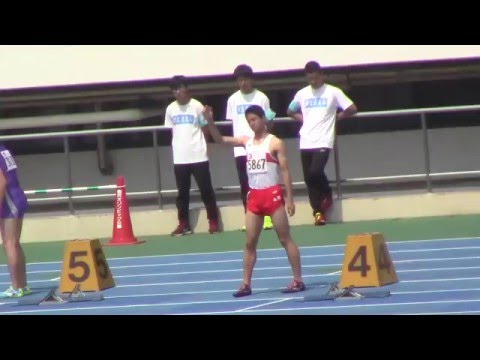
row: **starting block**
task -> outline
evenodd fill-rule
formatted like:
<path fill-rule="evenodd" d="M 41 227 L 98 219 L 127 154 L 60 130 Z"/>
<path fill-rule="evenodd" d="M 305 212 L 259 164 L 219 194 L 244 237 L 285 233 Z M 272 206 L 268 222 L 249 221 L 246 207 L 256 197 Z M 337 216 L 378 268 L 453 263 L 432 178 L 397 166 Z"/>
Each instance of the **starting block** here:
<path fill-rule="evenodd" d="M 379 287 L 398 282 L 398 278 L 385 241 L 383 235 L 375 232 L 352 235 L 348 237 L 342 269 L 341 278 L 339 282 L 331 283 L 324 287 L 327 290 L 320 294 L 310 295 L 305 296 L 303 300 L 308 301 L 338 300 L 349 299 L 382 298 L 390 296 L 390 291 L 386 290 L 374 291 L 371 290 L 361 291 L 356 288 Z"/>
<path fill-rule="evenodd" d="M 59 289 L 61 293 L 70 293 L 77 285 L 81 285 L 82 291 L 100 291 L 115 287 L 115 283 L 99 239 L 81 239 L 79 240 L 73 240 L 66 242 L 61 276 Z"/>
<path fill-rule="evenodd" d="M 398 282 L 398 278 L 385 241 L 382 233 L 364 233 L 362 234 L 350 235 L 347 240 L 346 250 L 342 270 L 341 279 L 339 284 L 341 288 L 358 287 L 378 287 Z"/>
<path fill-rule="evenodd" d="M 390 296 L 390 291 L 387 290 L 383 291 L 359 291 L 353 287 L 341 288 L 337 282 L 329 284 L 325 293 L 321 294 L 312 295 L 308 295 L 303 298 L 303 301 L 307 301 L 342 300 L 357 300 L 367 298 L 384 298 Z"/>
<path fill-rule="evenodd" d="M 73 240 L 66 242 L 62 270 L 59 287 L 54 287 L 44 291 L 31 294 L 19 300 L 17 305 L 50 305 L 91 301 L 102 301 L 104 298 L 100 291 L 115 287 L 115 283 L 99 239 L 86 239 L 84 240 Z"/>
<path fill-rule="evenodd" d="M 20 299 L 16 305 L 22 306 L 35 305 L 55 305 L 73 302 L 100 301 L 104 299 L 102 293 L 90 293 L 86 294 L 81 291 L 79 283 L 68 295 L 61 293 L 58 288 L 51 288 L 48 292 L 39 294 L 33 294 Z"/>

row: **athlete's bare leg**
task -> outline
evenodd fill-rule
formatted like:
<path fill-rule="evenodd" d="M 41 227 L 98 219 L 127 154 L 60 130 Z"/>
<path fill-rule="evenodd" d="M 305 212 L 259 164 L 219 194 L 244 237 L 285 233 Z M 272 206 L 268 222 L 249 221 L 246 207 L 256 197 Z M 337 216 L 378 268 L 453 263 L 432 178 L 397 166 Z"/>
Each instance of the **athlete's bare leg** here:
<path fill-rule="evenodd" d="M 260 234 L 262 230 L 264 220 L 262 216 L 257 215 L 247 210 L 246 217 L 246 241 L 244 251 L 244 255 L 243 259 L 244 265 L 243 279 L 243 283 L 250 286 L 254 267 L 256 262 L 257 256 L 257 247 Z"/>
<path fill-rule="evenodd" d="M 23 219 L 19 218 L 7 218 L 0 220 L 0 229 L 3 242 L 3 246 L 7 256 L 7 261 L 11 278 L 12 285 L 15 289 L 24 288 L 27 286 L 26 275 L 26 265 L 24 252 L 20 244 L 20 237 L 23 223 Z"/>
<path fill-rule="evenodd" d="M 274 227 L 280 242 L 285 249 L 293 272 L 294 280 L 299 282 L 303 282 L 302 277 L 301 265 L 300 252 L 297 245 L 293 240 L 290 233 L 290 227 L 286 211 L 284 207 L 279 207 L 274 213 L 271 217 Z"/>

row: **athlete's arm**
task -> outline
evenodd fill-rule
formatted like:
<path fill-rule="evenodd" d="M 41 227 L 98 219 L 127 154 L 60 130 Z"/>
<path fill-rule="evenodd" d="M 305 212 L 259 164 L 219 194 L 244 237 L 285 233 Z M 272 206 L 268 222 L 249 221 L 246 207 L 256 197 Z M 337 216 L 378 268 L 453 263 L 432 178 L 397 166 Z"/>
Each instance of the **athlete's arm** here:
<path fill-rule="evenodd" d="M 264 108 L 265 114 L 265 116 L 267 120 L 267 130 L 270 134 L 272 132 L 274 125 L 274 119 L 276 115 L 276 114 L 269 106 L 269 101 L 267 101 L 268 107 Z"/>
<path fill-rule="evenodd" d="M 270 146 L 270 150 L 273 155 L 277 158 L 282 178 L 285 188 L 285 198 L 287 211 L 290 216 L 293 216 L 295 212 L 295 207 L 293 199 L 293 194 L 291 177 L 288 164 L 288 160 L 286 150 L 284 143 L 281 139 L 274 137 L 271 142 Z"/>
<path fill-rule="evenodd" d="M 354 115 L 358 112 L 358 110 L 355 104 L 352 104 L 352 105 L 337 114 L 336 117 L 337 120 L 342 120 L 342 119 L 350 117 Z"/>
<path fill-rule="evenodd" d="M 294 99 L 289 105 L 287 111 L 287 115 L 292 118 L 298 121 L 303 121 L 303 115 L 301 111 L 300 103 L 296 100 Z"/>
<path fill-rule="evenodd" d="M 240 137 L 222 136 L 218 129 L 213 120 L 213 112 L 211 107 L 205 106 L 203 113 L 204 118 L 207 122 L 208 130 L 214 141 L 214 142 L 234 146 L 244 146 L 248 139 L 245 137 Z"/>
<path fill-rule="evenodd" d="M 334 89 L 334 93 L 335 99 L 339 108 L 344 111 L 339 112 L 336 117 L 337 120 L 341 120 L 355 115 L 358 111 L 357 107 L 354 103 L 341 89 L 337 88 L 332 88 Z"/>
<path fill-rule="evenodd" d="M 232 98 L 231 96 L 227 101 L 226 114 L 226 120 L 232 121 L 233 122 L 235 118 L 235 113 L 233 109 Z"/>
<path fill-rule="evenodd" d="M 0 169 L 0 207 L 3 203 L 3 199 L 4 201 L 7 185 L 7 180 L 5 175 L 4 174 L 3 169 Z"/>
<path fill-rule="evenodd" d="M 206 141 L 209 142 L 210 142 L 211 138 L 212 138 L 211 133 L 209 130 L 208 126 L 203 126 L 201 129 L 204 135 Z"/>

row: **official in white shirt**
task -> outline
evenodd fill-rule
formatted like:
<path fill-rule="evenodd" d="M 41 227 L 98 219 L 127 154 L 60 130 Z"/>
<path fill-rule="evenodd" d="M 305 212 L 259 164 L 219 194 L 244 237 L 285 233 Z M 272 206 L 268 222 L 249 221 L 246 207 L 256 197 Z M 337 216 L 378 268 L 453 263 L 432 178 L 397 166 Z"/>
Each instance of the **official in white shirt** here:
<path fill-rule="evenodd" d="M 172 143 L 174 171 L 178 193 L 176 204 L 178 212 L 178 226 L 170 235 L 175 236 L 187 235 L 192 233 L 189 218 L 189 207 L 191 178 L 192 174 L 201 193 L 201 198 L 206 208 L 209 225 L 209 232 L 213 234 L 219 232 L 218 211 L 216 197 L 213 189 L 207 153 L 207 146 L 205 136 L 208 132 L 207 124 L 202 114 L 204 107 L 202 103 L 190 96 L 187 80 L 184 76 L 176 76 L 172 79 L 171 88 L 176 100 L 167 107 L 165 115 L 165 126 L 172 128 Z"/>
<path fill-rule="evenodd" d="M 339 88 L 325 83 L 324 73 L 318 62 L 311 61 L 306 64 L 304 69 L 309 85 L 298 91 L 289 106 L 287 112 L 290 117 L 302 122 L 299 144 L 304 177 L 314 218 L 314 226 L 326 225 L 325 213 L 332 205 L 332 190 L 324 170 L 328 160 L 330 152 L 334 148 L 335 128 L 336 121 L 352 116 L 357 113 L 357 107 L 349 97 Z M 341 112 L 337 113 L 340 108 Z"/>

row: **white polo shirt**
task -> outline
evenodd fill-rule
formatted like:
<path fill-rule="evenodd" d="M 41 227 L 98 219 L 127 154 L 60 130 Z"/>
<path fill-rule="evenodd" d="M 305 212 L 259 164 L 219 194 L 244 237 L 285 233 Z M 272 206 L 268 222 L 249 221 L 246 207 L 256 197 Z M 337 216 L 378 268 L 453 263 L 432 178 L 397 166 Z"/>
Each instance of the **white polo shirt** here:
<path fill-rule="evenodd" d="M 300 149 L 307 149 L 328 148 L 333 149 L 334 144 L 336 113 L 338 108 L 344 110 L 353 104 L 352 100 L 347 97 L 342 90 L 334 86 L 327 84 L 323 84 L 319 89 L 313 89 L 310 85 L 298 91 L 289 106 L 290 111 L 296 111 L 301 110 L 303 117 L 303 123 L 299 133 L 300 135 Z"/>
<path fill-rule="evenodd" d="M 172 138 L 173 160 L 173 164 L 189 164 L 208 161 L 206 140 L 202 131 L 201 127 L 206 124 L 202 112 L 204 108 L 203 104 L 197 100 L 192 98 L 186 105 L 180 105 L 176 100 L 167 107 L 165 115 L 165 126 L 172 128 Z"/>
<path fill-rule="evenodd" d="M 270 102 L 267 96 L 259 90 L 255 89 L 250 94 L 244 94 L 239 90 L 233 94 L 228 98 L 227 105 L 226 118 L 232 121 L 233 132 L 233 136 L 237 137 L 240 136 L 254 137 L 254 133 L 249 126 L 245 116 L 245 110 L 252 105 L 258 105 L 266 112 L 270 107 Z M 234 147 L 234 157 L 242 156 L 246 156 L 246 152 L 244 147 Z"/>

